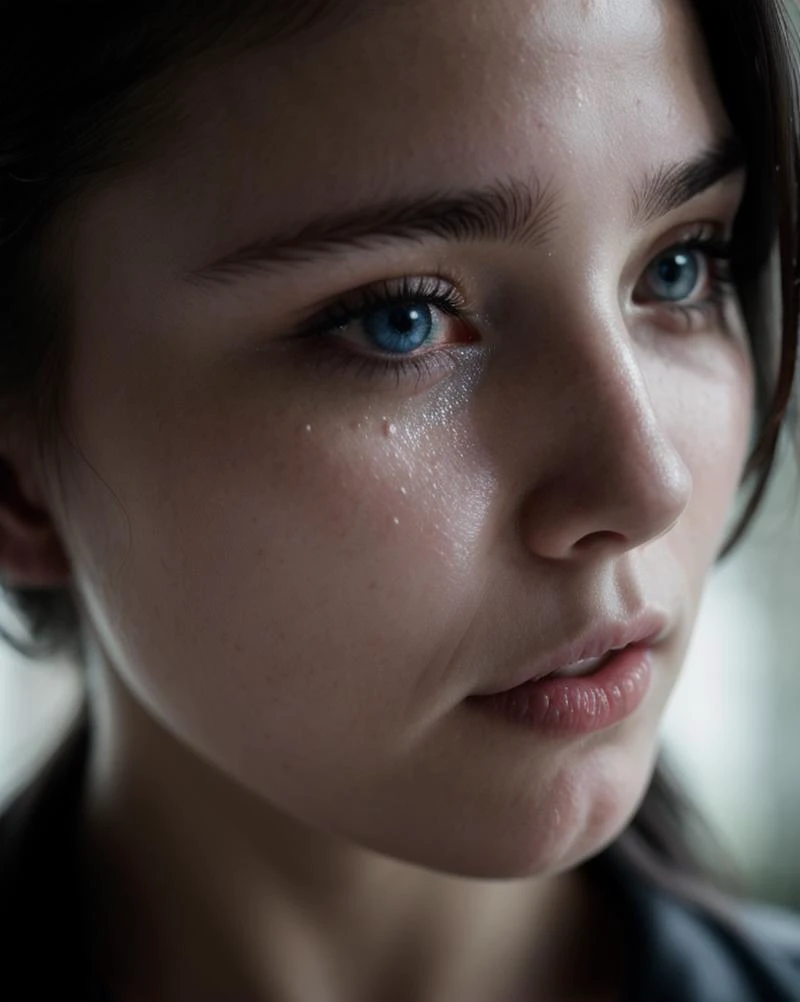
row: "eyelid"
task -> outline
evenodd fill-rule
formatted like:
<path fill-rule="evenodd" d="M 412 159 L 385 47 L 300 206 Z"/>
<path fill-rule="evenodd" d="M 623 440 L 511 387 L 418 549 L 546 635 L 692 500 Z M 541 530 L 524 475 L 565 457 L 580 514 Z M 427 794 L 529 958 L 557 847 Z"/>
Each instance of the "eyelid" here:
<path fill-rule="evenodd" d="M 651 239 L 633 255 L 623 273 L 621 287 L 629 299 L 649 266 L 658 258 L 671 249 L 690 246 L 702 250 L 706 247 L 711 248 L 712 255 L 715 248 L 731 258 L 738 257 L 738 249 L 734 242 L 733 221 L 723 221 L 719 219 L 703 218 L 692 220 L 672 227 L 655 239 Z"/>
<path fill-rule="evenodd" d="M 406 275 L 367 284 L 332 297 L 324 304 L 316 309 L 306 321 L 300 325 L 300 333 L 315 334 L 336 329 L 361 318 L 374 309 L 393 304 L 419 300 L 424 301 L 452 316 L 468 321 L 474 317 L 464 294 L 455 282 L 441 274 Z"/>
<path fill-rule="evenodd" d="M 728 306 L 737 300 L 736 282 L 733 271 L 737 251 L 732 236 L 720 235 L 721 227 L 706 223 L 696 225 L 695 230 L 684 231 L 683 239 L 673 240 L 649 258 L 630 293 L 630 304 L 640 314 L 659 327 L 674 333 L 689 334 L 720 332 L 733 335 L 734 328 Z M 647 281 L 650 269 L 660 260 L 672 252 L 688 251 L 703 256 L 702 271 L 697 289 L 678 299 L 662 298 L 654 290 L 640 289 Z"/>
<path fill-rule="evenodd" d="M 423 275 L 382 281 L 351 290 L 334 299 L 317 311 L 290 339 L 303 343 L 311 352 L 310 361 L 329 372 L 347 373 L 380 381 L 393 380 L 395 389 L 405 386 L 416 392 L 455 372 L 464 361 L 463 349 L 476 348 L 473 342 L 482 340 L 471 321 L 466 299 L 454 283 L 440 275 Z M 408 351 L 387 352 L 378 345 L 370 344 L 364 321 L 370 313 L 397 304 L 410 304 L 423 303 L 445 315 L 448 332 L 459 335 L 412 348 Z"/>
<path fill-rule="evenodd" d="M 699 218 L 672 228 L 660 237 L 651 247 L 649 254 L 649 260 L 653 260 L 671 248 L 699 242 L 730 246 L 733 237 L 734 225 L 734 219 L 723 221 L 719 219 L 707 218 Z"/>

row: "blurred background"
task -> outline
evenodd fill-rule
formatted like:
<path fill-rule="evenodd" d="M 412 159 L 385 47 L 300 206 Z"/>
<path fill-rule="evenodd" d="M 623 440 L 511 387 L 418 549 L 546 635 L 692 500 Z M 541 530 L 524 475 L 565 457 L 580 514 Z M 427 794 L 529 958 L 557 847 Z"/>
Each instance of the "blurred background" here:
<path fill-rule="evenodd" d="M 800 612 L 800 476 L 794 454 L 784 445 L 777 471 L 761 514 L 739 549 L 716 569 L 707 591 L 689 659 L 669 708 L 665 724 L 665 739 L 672 761 L 723 845 L 743 872 L 754 895 L 800 910 Z M 16 654 L 0 648 L 0 801 L 6 799 L 40 763 L 80 704 L 80 684 L 75 672 L 63 664 L 23 663 Z"/>

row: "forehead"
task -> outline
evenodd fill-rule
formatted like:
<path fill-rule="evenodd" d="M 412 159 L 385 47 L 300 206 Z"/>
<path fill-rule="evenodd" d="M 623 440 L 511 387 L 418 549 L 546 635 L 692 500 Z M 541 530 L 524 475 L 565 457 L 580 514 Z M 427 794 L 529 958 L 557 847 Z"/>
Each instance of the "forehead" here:
<path fill-rule="evenodd" d="M 298 220 L 351 207 L 354 202 L 482 186 L 503 178 L 532 176 L 595 200 L 628 205 L 632 183 L 667 162 L 691 158 L 725 132 L 725 120 L 689 4 L 679 0 L 518 0 L 488 4 L 481 0 L 398 0 L 377 6 L 343 2 L 346 15 L 337 21 L 327 3 L 323 30 L 306 30 L 199 67 L 178 88 L 182 124 L 165 156 L 154 164 L 139 197 L 153 198 L 209 257 L 262 234 L 295 226 Z"/>
<path fill-rule="evenodd" d="M 304 136 L 302 113 L 324 120 L 334 109 L 340 117 L 331 126 L 332 130 L 353 121 L 380 120 L 388 124 L 409 114 L 456 108 L 459 98 L 500 96 L 515 88 L 521 100 L 529 99 L 532 111 L 558 96 L 564 105 L 580 104 L 590 83 L 596 92 L 634 95 L 648 75 L 687 94 L 704 80 L 704 49 L 688 0 L 512 0 L 498 5 L 479 0 L 389 0 L 369 5 L 353 0 L 322 0 L 315 4 L 277 3 L 275 9 L 297 10 L 293 30 L 281 35 L 272 17 L 266 30 L 273 43 L 253 47 L 213 66 L 203 65 L 182 90 L 189 122 L 233 126 L 257 119 L 283 121 L 293 115 L 296 128 L 280 137 L 282 142 Z M 459 108 L 463 115 L 482 101 Z"/>

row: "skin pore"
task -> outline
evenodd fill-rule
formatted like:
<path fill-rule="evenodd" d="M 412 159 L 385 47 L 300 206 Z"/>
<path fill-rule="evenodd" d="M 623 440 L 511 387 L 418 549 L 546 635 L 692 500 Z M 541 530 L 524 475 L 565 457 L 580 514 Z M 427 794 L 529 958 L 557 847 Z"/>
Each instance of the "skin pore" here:
<path fill-rule="evenodd" d="M 572 868 L 610 842 L 631 818 L 651 774 L 662 711 L 681 666 L 705 578 L 718 550 L 745 457 L 752 410 L 749 352 L 733 294 L 715 278 L 719 262 L 696 250 L 697 280 L 679 304 L 659 299 L 650 265 L 672 247 L 729 238 L 744 179 L 735 169 L 665 212 L 665 180 L 725 145 L 730 133 L 689 8 L 676 0 L 527 0 L 487 5 L 474 0 L 431 0 L 384 6 L 335 33 L 266 47 L 187 75 L 177 93 L 183 124 L 161 156 L 91 191 L 71 209 L 53 252 L 69 250 L 75 319 L 66 394 L 70 447 L 41 479 L 92 637 L 92 709 L 97 728 L 85 809 L 111 984 L 120 998 L 460 1002 L 613 998 L 620 960 L 606 909 Z M 580 738 L 546 735 L 477 714 L 468 697 L 500 687 L 599 620 L 623 622 L 646 611 L 664 620 L 645 703 L 619 725 Z M 377 294 L 405 301 L 432 298 L 433 337 L 405 362 L 368 340 Z M 481 227 L 445 202 L 503 191 L 517 218 Z M 438 205 L 438 230 L 397 213 L 398 202 Z M 357 229 L 367 215 L 379 217 L 372 237 Z M 346 214 L 333 239 L 315 232 Z"/>

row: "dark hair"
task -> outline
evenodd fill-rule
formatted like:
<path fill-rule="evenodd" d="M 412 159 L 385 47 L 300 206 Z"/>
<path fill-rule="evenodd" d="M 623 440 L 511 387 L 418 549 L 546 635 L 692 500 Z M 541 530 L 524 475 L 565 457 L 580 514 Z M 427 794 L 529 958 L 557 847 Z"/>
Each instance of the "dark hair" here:
<path fill-rule="evenodd" d="M 743 512 L 721 555 L 727 555 L 741 539 L 761 503 L 772 472 L 780 433 L 790 407 L 796 366 L 800 286 L 798 193 L 800 148 L 797 9 L 790 0 L 693 0 L 722 100 L 745 153 L 748 174 L 747 189 L 736 223 L 736 242 L 744 251 L 735 280 L 751 343 L 756 372 L 757 431 L 745 474 L 746 495 Z M 735 892 L 740 889 L 739 878 L 681 785 L 662 758 L 636 817 L 618 843 L 632 861 L 663 885 L 714 908 L 713 884 Z"/>
<path fill-rule="evenodd" d="M 0 34 L 0 421 L 20 412 L 34 418 L 43 454 L 63 430 L 59 392 L 70 344 L 70 294 L 46 254 L 48 233 L 59 211 L 87 186 L 150 155 L 178 112 L 170 103 L 170 85 L 188 63 L 214 57 L 222 51 L 317 29 L 331 17 L 349 15 L 354 5 L 343 0 L 143 0 L 52 0 L 46 4 L 0 1 L 0 23 L 15 27 Z M 797 90 L 793 25 L 783 0 L 693 0 L 724 104 L 744 149 L 748 171 L 747 190 L 736 223 L 735 241 L 742 250 L 734 274 L 751 342 L 757 377 L 757 431 L 743 487 L 748 491 L 743 514 L 725 552 L 740 538 L 762 498 L 789 403 L 795 365 L 798 316 L 797 209 L 798 161 Z M 26 638 L 5 638 L 29 655 L 80 651 L 80 621 L 70 591 L 12 589 L 7 592 L 26 625 Z M 678 797 L 660 768 L 630 831 L 629 842 L 644 848 L 653 860 L 688 873 L 692 869 Z M 0 459 L 0 490 L 5 486 L 8 470 Z"/>

